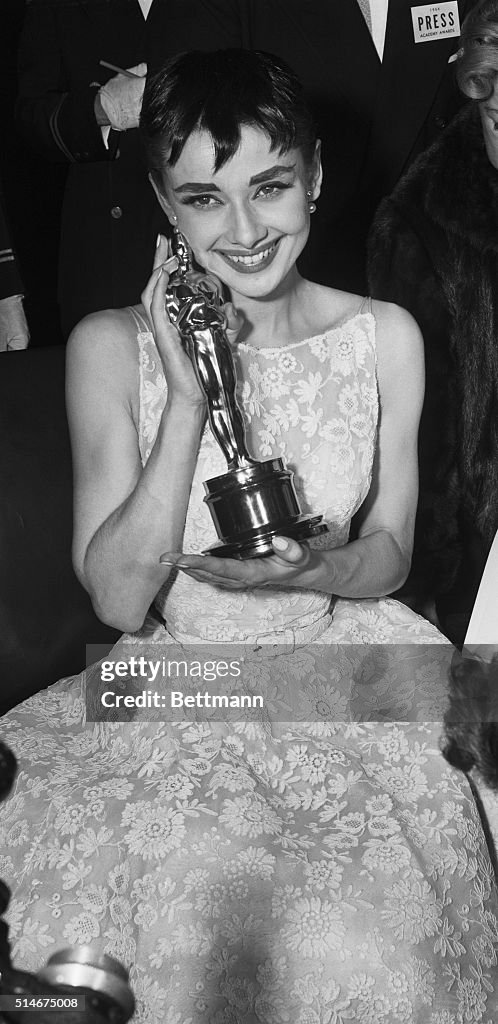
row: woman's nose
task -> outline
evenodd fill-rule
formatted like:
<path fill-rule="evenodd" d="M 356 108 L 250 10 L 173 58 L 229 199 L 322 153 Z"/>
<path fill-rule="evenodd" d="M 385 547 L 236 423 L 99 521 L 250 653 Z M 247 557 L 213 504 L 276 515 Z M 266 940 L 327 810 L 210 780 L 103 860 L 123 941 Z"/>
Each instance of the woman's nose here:
<path fill-rule="evenodd" d="M 267 234 L 267 228 L 259 223 L 258 219 L 251 207 L 245 204 L 232 207 L 229 230 L 229 237 L 232 245 L 237 244 L 245 248 L 250 249 L 265 238 Z"/>

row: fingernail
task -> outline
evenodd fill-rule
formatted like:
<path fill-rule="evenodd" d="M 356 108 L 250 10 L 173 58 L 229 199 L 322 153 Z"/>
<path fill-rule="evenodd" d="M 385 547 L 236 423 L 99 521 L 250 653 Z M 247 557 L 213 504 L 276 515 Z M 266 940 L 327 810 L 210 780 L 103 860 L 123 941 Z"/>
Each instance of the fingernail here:
<path fill-rule="evenodd" d="M 274 547 L 279 551 L 285 551 L 289 546 L 288 542 L 284 537 L 277 536 L 272 539 L 272 543 Z"/>
<path fill-rule="evenodd" d="M 162 266 L 164 270 L 168 272 L 177 270 L 179 265 L 178 260 L 176 256 L 172 256 L 164 262 Z"/>
<path fill-rule="evenodd" d="M 161 557 L 159 560 L 161 564 L 168 565 L 173 567 L 182 568 L 186 569 L 191 568 L 188 564 L 173 560 L 169 559 L 165 559 Z"/>
<path fill-rule="evenodd" d="M 156 250 L 159 246 L 161 241 L 161 235 L 160 232 L 157 236 L 156 243 Z"/>

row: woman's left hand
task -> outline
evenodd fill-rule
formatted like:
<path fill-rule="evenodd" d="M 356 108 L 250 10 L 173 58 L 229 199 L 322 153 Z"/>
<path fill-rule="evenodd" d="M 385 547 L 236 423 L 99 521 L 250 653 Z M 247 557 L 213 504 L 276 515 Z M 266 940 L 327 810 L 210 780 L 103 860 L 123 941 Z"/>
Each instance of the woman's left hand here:
<path fill-rule="evenodd" d="M 300 544 L 295 540 L 283 537 L 275 537 L 272 542 L 274 554 L 267 557 L 243 560 L 216 557 L 215 555 L 189 555 L 174 553 L 166 553 L 160 556 L 160 563 L 174 566 L 199 581 L 206 582 L 233 590 L 249 590 L 265 586 L 295 587 L 302 589 L 322 589 L 318 582 L 321 553 L 310 549 L 307 544 Z"/>

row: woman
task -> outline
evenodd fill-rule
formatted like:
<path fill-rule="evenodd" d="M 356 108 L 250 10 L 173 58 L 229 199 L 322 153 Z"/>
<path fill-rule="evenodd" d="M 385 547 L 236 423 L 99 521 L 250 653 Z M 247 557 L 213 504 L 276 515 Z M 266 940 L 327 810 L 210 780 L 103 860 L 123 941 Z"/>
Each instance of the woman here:
<path fill-rule="evenodd" d="M 498 139 L 495 131 L 498 112 L 498 2 L 483 0 L 464 22 L 456 68 L 457 79 L 462 92 L 471 99 L 435 145 L 418 160 L 378 211 L 370 238 L 370 286 L 375 296 L 402 304 L 415 316 L 424 335 L 426 363 L 426 395 L 420 434 L 420 460 L 421 480 L 416 544 L 409 588 L 421 604 L 432 596 L 444 629 L 458 644 L 462 642 L 491 542 L 498 527 L 498 439 L 497 426 L 498 361 L 496 341 L 498 326 Z"/>
<path fill-rule="evenodd" d="M 99 314 L 81 323 L 70 343 L 68 391 L 76 471 L 75 564 L 102 618 L 139 633 L 122 639 L 114 656 L 128 659 L 150 641 L 165 656 L 174 640 L 187 649 L 215 641 L 243 642 L 249 669 L 271 695 L 303 698 L 299 716 L 263 714 L 261 722 L 208 720 L 83 724 L 84 679 L 65 680 L 5 717 L 5 737 L 24 766 L 6 813 L 9 842 L 19 847 L 4 859 L 3 872 L 16 897 L 10 915 L 17 959 L 34 967 L 50 942 L 91 941 L 129 964 L 142 1018 L 155 1021 L 410 1021 L 454 1024 L 468 1015 L 490 1023 L 498 1003 L 494 975 L 497 918 L 491 866 L 468 782 L 441 761 L 437 728 L 415 721 L 401 729 L 389 719 L 415 715 L 419 693 L 439 686 L 451 648 L 434 628 L 394 601 L 378 598 L 398 586 L 408 570 L 416 493 L 416 429 L 424 386 L 420 335 L 404 311 L 302 281 L 294 264 L 307 238 L 321 182 L 319 150 L 299 86 L 290 72 L 269 55 L 237 51 L 186 54 L 171 62 L 146 85 L 141 121 L 157 197 L 171 221 L 188 240 L 200 266 L 219 277 L 231 294 L 227 312 L 250 448 L 255 456 L 283 455 L 294 470 L 303 509 L 324 512 L 330 532 L 306 545 L 275 537 L 273 556 L 241 562 L 196 554 L 217 540 L 202 495 L 202 481 L 225 472 L 226 464 L 206 424 L 205 398 L 165 310 L 170 250 L 161 238 L 142 307 Z M 167 624 L 141 626 L 151 602 Z M 351 518 L 361 507 L 356 540 L 348 541 Z M 111 691 L 98 665 L 92 677 Z"/>

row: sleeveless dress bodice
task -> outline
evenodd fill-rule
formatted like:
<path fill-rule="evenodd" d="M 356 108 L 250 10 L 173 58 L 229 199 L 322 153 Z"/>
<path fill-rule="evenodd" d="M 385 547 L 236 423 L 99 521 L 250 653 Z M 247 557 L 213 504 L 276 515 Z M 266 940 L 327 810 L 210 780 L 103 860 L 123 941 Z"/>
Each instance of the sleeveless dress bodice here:
<path fill-rule="evenodd" d="M 351 520 L 360 507 L 370 487 L 377 432 L 379 408 L 376 366 L 376 323 L 372 311 L 363 308 L 356 314 L 324 333 L 283 347 L 257 349 L 241 342 L 233 352 L 237 375 L 237 397 L 244 416 L 249 453 L 260 461 L 280 456 L 294 473 L 294 482 L 303 513 L 322 513 L 329 532 L 309 541 L 312 547 L 332 548 L 348 542 Z M 393 600 L 340 601 L 327 593 L 279 587 L 236 592 L 208 583 L 201 583 L 182 573 L 173 574 L 157 596 L 156 607 L 165 620 L 171 637 L 181 642 L 298 640 L 302 642 L 400 643 L 415 640 L 438 644 L 445 641 L 435 628 Z M 227 465 L 216 441 L 206 423 L 194 475 L 184 531 L 183 551 L 196 554 L 213 546 L 218 540 L 204 496 L 203 482 L 227 471 Z M 146 328 L 138 330 L 140 372 L 139 441 L 142 460 L 145 464 L 152 448 L 168 392 L 154 337 Z M 134 313 L 138 327 L 147 327 Z"/>
<path fill-rule="evenodd" d="M 235 351 L 239 403 L 245 416 L 247 444 L 251 455 L 261 461 L 280 456 L 294 473 L 294 481 L 303 513 L 323 513 L 329 533 L 311 541 L 312 546 L 331 547 L 347 543 L 351 519 L 369 490 L 378 412 L 374 317 L 369 311 L 352 317 L 346 323 L 321 335 L 278 349 L 256 349 L 240 343 Z M 285 589 L 235 593 L 205 585 L 182 574 L 158 596 L 157 603 L 174 637 L 190 635 L 207 639 L 240 639 L 280 631 L 297 622 L 312 625 L 329 613 L 330 596 L 322 593 Z M 202 438 L 186 520 L 183 547 L 186 552 L 201 552 L 218 541 L 204 495 L 203 481 L 227 472 L 225 459 L 207 424 Z M 167 395 L 165 379 L 152 335 L 146 331 L 138 334 L 140 350 L 140 445 L 143 461 L 147 461 Z"/>

